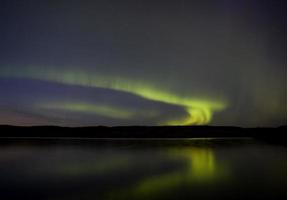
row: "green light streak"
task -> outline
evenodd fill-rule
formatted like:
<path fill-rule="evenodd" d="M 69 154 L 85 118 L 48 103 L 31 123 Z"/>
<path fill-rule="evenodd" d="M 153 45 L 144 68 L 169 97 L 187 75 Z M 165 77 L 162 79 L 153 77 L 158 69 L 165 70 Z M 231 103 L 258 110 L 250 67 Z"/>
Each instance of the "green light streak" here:
<path fill-rule="evenodd" d="M 0 73 L 2 76 L 31 78 L 56 82 L 64 84 L 91 87 L 95 87 L 111 89 L 119 91 L 126 92 L 139 96 L 145 99 L 169 104 L 183 107 L 189 115 L 183 119 L 177 119 L 160 123 L 160 125 L 202 125 L 210 123 L 214 112 L 221 111 L 227 107 L 227 103 L 221 100 L 212 100 L 204 98 L 195 98 L 191 96 L 181 96 L 176 94 L 176 92 L 169 91 L 163 87 L 159 87 L 141 80 L 135 80 L 128 78 L 111 76 L 99 74 L 95 72 L 89 72 L 75 69 L 65 70 L 59 69 L 53 70 L 50 68 L 40 70 L 34 67 L 28 67 L 21 71 L 10 71 L 7 69 L 2 69 Z M 88 111 L 90 106 L 76 105 L 75 109 Z M 103 114 L 105 110 L 108 112 L 114 112 L 107 108 L 97 108 L 93 107 L 94 110 L 99 110 L 97 111 Z M 68 104 L 67 109 L 73 108 Z M 120 112 L 123 116 L 128 115 Z"/>
<path fill-rule="evenodd" d="M 108 105 L 100 105 L 85 103 L 77 103 L 73 102 L 75 103 L 54 103 L 48 104 L 44 106 L 38 106 L 47 109 L 63 110 L 66 111 L 77 112 L 91 114 L 95 114 L 107 117 L 121 119 L 129 119 L 136 115 L 134 114 L 136 113 L 126 110 L 127 109 L 118 108 Z"/>

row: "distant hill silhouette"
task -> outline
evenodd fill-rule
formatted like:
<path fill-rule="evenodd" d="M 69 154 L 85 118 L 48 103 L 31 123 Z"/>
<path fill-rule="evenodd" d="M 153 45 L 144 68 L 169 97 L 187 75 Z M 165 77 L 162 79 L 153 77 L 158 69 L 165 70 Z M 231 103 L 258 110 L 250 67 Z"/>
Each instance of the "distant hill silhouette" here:
<path fill-rule="evenodd" d="M 129 126 L 107 127 L 103 126 L 89 127 L 77 127 L 73 128 L 69 127 L 47 126 L 41 126 L 25 127 L 4 125 L 0 125 L 0 131 L 1 135 L 0 138 L 15 137 L 28 138 L 32 137 L 43 138 L 67 137 L 80 138 L 204 138 L 225 137 L 229 138 L 242 137 L 250 137 L 275 142 L 286 143 L 285 138 L 287 135 L 287 126 L 281 126 L 277 128 L 243 128 L 237 127 L 215 126 Z"/>

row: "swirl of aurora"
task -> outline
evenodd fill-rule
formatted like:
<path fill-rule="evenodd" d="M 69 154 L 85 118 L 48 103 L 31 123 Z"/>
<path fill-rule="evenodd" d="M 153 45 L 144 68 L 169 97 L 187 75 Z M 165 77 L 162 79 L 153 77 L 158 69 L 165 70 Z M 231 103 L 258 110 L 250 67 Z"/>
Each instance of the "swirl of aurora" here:
<path fill-rule="evenodd" d="M 192 94 L 186 96 L 182 96 L 171 90 L 143 80 L 138 80 L 122 76 L 117 76 L 95 73 L 97 72 L 73 69 L 67 70 L 48 68 L 39 70 L 39 68 L 33 67 L 23 67 L 23 70 L 13 71 L 8 68 L 2 68 L 0 73 L 2 77 L 8 77 L 21 78 L 46 81 L 69 85 L 100 88 L 109 89 L 122 92 L 130 93 L 146 100 L 159 102 L 181 107 L 185 110 L 186 116 L 165 121 L 155 122 L 158 125 L 202 125 L 209 124 L 212 120 L 214 113 L 219 112 L 225 109 L 227 105 L 226 101 L 215 99 L 210 99 L 198 97 L 193 97 Z M 90 103 L 80 102 L 82 103 L 72 102 L 62 104 L 58 102 L 50 104 L 47 108 L 59 109 L 87 113 L 92 112 L 105 115 L 113 114 L 115 118 L 130 118 L 136 116 L 122 109 L 103 106 L 99 107 Z"/>

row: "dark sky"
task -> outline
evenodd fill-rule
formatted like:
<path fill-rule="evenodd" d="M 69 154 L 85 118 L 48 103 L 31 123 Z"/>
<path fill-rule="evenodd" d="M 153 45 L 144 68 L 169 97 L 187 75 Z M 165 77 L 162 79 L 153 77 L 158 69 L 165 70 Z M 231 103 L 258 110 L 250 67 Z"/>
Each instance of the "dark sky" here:
<path fill-rule="evenodd" d="M 0 0 L 0 124 L 27 125 L 54 125 L 75 126 L 98 125 L 198 125 L 275 126 L 286 124 L 287 120 L 287 55 L 287 4 L 286 0 L 176 0 L 172 1 L 142 0 L 28 0 Z"/>

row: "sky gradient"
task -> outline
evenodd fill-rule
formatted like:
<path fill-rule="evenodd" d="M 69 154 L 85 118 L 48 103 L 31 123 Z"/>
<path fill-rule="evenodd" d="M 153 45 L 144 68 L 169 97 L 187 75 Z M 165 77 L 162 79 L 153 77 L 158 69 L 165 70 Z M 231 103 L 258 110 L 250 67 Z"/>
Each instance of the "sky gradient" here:
<path fill-rule="evenodd" d="M 287 31 L 287 3 L 283 0 L 207 0 L 195 1 L 179 0 L 175 1 L 141 0 L 120 1 L 112 0 L 93 1 L 83 0 L 27 0 L 23 1 L 5 0 L 0 3 L 0 124 L 25 125 L 46 125 L 79 126 L 104 125 L 109 126 L 130 125 L 231 125 L 248 127 L 253 126 L 278 126 L 286 124 L 287 120 L 287 61 L 286 57 L 287 47 L 286 39 Z"/>

